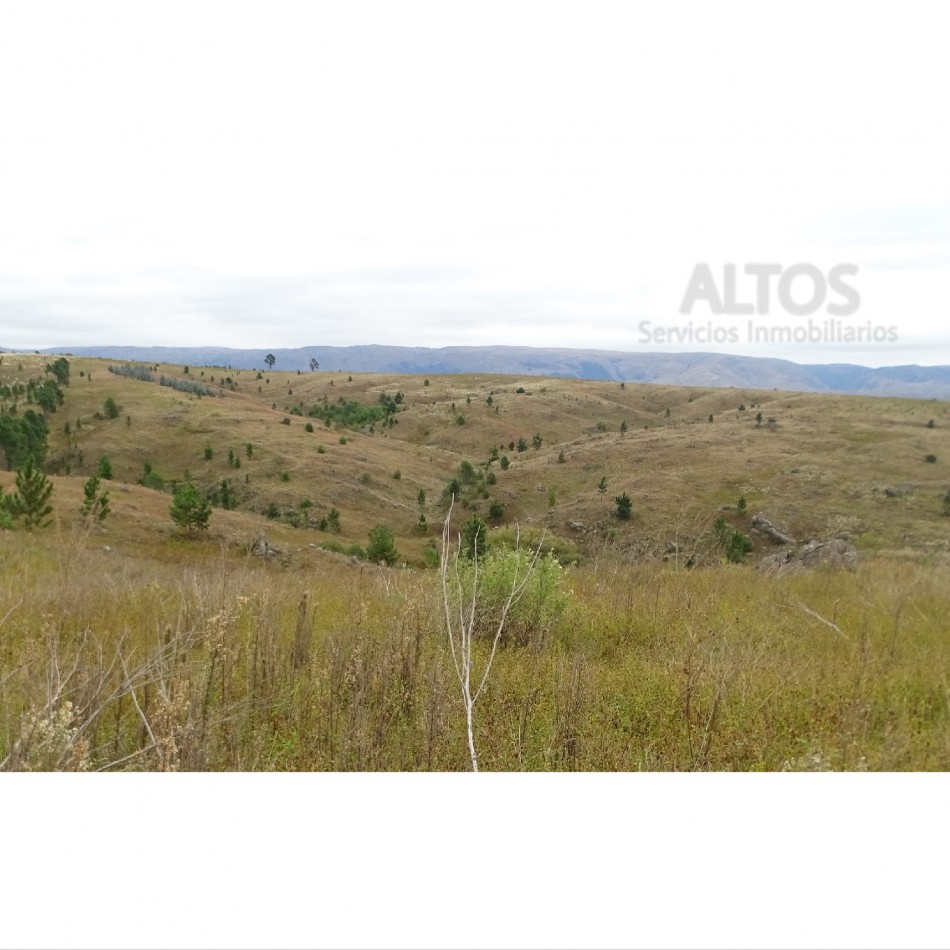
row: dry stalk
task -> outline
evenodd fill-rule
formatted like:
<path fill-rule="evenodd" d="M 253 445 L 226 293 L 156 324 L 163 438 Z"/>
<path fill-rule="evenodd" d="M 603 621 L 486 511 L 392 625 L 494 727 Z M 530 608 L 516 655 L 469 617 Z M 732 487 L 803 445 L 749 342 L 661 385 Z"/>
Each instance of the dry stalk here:
<path fill-rule="evenodd" d="M 543 538 L 539 542 L 523 578 L 519 578 L 517 567 L 512 580 L 512 585 L 501 612 L 492 642 L 490 653 L 480 677 L 474 670 L 472 649 L 476 624 L 476 613 L 478 598 L 478 553 L 476 536 L 473 563 L 473 576 L 470 600 L 467 604 L 459 564 L 461 542 L 460 537 L 452 555 L 451 520 L 454 503 L 454 496 L 443 526 L 440 579 L 446 629 L 453 663 L 459 681 L 465 713 L 468 746 L 473 772 L 478 772 L 478 763 L 474 740 L 473 714 L 475 704 L 484 691 L 509 612 L 524 593 L 540 554 Z M 453 567 L 451 578 L 449 571 L 450 560 Z M 479 683 L 473 690 L 473 680 Z"/>

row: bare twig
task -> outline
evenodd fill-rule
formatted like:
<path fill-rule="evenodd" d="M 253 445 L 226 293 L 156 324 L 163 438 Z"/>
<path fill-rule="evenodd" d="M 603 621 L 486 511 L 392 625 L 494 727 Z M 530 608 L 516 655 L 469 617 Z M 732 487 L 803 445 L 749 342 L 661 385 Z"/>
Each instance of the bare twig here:
<path fill-rule="evenodd" d="M 833 630 L 845 639 L 850 642 L 850 638 L 844 633 L 838 625 L 828 620 L 813 610 L 803 604 L 799 603 L 797 607 L 810 616 L 818 620 Z"/>
<path fill-rule="evenodd" d="M 478 762 L 474 739 L 474 706 L 485 689 L 510 610 L 523 595 L 538 559 L 543 542 L 543 535 L 523 577 L 519 577 L 518 564 L 495 630 L 490 653 L 480 677 L 475 676 L 479 685 L 473 690 L 473 642 L 476 624 L 479 580 L 478 537 L 474 539 L 471 597 L 467 604 L 459 562 L 460 541 L 452 552 L 451 517 L 455 502 L 453 497 L 443 526 L 442 553 L 440 568 L 440 578 L 446 630 L 453 664 L 459 681 L 466 718 L 468 747 L 473 771 L 478 772 Z M 449 563 L 453 564 L 453 577 L 449 577 Z M 453 618 L 454 606 L 457 610 L 458 618 Z"/>

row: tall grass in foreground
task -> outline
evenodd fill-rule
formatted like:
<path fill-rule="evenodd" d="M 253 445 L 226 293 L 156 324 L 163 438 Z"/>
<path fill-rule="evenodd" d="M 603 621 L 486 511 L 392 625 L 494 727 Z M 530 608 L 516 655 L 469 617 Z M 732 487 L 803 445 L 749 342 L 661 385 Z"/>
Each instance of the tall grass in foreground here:
<path fill-rule="evenodd" d="M 83 536 L 52 537 L 0 534 L 0 761 L 3 769 L 308 770 L 461 770 L 471 768 L 464 711 L 443 624 L 436 573 L 363 568 L 330 558 L 318 574 L 297 573 L 205 545 L 189 565 L 127 560 L 87 545 Z M 518 636 L 502 637 L 473 722 L 481 769 L 510 770 L 769 770 L 792 769 L 945 770 L 950 768 L 950 581 L 945 568 L 882 561 L 865 564 L 855 572 L 766 577 L 744 567 L 689 571 L 606 564 L 563 572 L 555 612 L 522 616 Z M 493 640 L 475 636 L 471 649 L 481 667 Z"/>

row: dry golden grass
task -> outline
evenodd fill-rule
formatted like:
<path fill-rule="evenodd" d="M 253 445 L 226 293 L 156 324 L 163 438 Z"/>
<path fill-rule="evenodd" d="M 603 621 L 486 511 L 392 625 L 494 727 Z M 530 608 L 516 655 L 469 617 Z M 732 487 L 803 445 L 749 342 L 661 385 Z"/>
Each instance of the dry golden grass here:
<path fill-rule="evenodd" d="M 480 764 L 486 769 L 946 769 L 950 764 L 950 555 L 950 519 L 940 515 L 950 457 L 948 405 L 934 402 L 505 377 L 362 375 L 204 370 L 204 382 L 230 375 L 238 391 L 202 398 L 108 373 L 104 361 L 78 359 L 64 406 L 51 417 L 51 465 L 72 474 L 54 477 L 55 526 L 45 531 L 0 532 L 0 758 L 7 768 L 287 769 L 463 769 L 468 766 L 463 717 L 439 614 L 434 573 L 421 568 L 425 538 L 414 532 L 422 487 L 432 536 L 441 518 L 438 496 L 463 459 L 483 464 L 493 446 L 512 461 L 488 493 L 507 504 L 507 519 L 579 546 L 585 560 L 564 579 L 574 593 L 551 631 L 500 651 L 475 721 Z M 752 566 L 771 547 L 759 537 L 748 565 L 722 565 L 709 528 L 720 513 L 748 532 L 734 506 L 739 496 L 797 538 L 846 537 L 862 552 L 859 569 L 767 577 Z M 184 538 L 169 518 L 170 495 L 134 484 L 146 460 L 169 481 L 190 475 L 203 489 L 229 477 L 242 498 L 238 511 L 215 510 L 205 536 Z M 406 397 L 396 425 L 369 433 L 327 429 L 289 412 L 292 405 L 342 397 L 368 403 L 399 390 Z M 327 540 L 364 544 L 370 527 L 389 522 L 410 569 L 384 569 L 318 549 Z M 104 454 L 112 460 L 111 516 L 90 531 L 79 520 L 82 486 Z M 308 518 L 341 510 L 341 536 L 263 516 L 269 503 L 300 513 L 303 498 L 312 502 Z M 42 371 L 45 358 L 4 354 L 0 382 Z M 625 490 L 635 503 L 631 522 L 615 521 L 613 498 Z M 279 554 L 253 558 L 248 547 L 263 532 Z M 118 419 L 95 418 L 110 394 L 123 407 Z M 522 436 L 530 445 L 522 454 L 506 446 Z M 663 561 L 675 540 L 680 556 Z M 684 569 L 689 552 L 700 566 Z M 242 465 L 228 465 L 229 447 Z M 487 498 L 472 502 L 485 515 Z"/>
<path fill-rule="evenodd" d="M 341 510 L 342 543 L 364 543 L 370 526 L 382 520 L 392 525 L 404 557 L 419 564 L 425 540 L 415 532 L 420 487 L 427 493 L 426 518 L 438 520 L 438 496 L 462 460 L 485 463 L 493 446 L 512 461 L 508 472 L 493 464 L 497 482 L 488 492 L 507 506 L 507 522 L 534 523 L 578 543 L 593 555 L 611 528 L 615 546 L 630 555 L 660 554 L 671 539 L 691 548 L 720 512 L 744 494 L 751 513 L 760 512 L 799 539 L 839 535 L 863 549 L 900 556 L 946 558 L 950 550 L 950 520 L 940 518 L 941 500 L 950 486 L 950 405 L 917 400 L 648 386 L 579 380 L 476 376 L 421 377 L 373 374 L 263 372 L 190 368 L 190 377 L 214 386 L 228 375 L 238 386 L 222 398 L 198 397 L 107 373 L 107 361 L 74 358 L 66 405 L 52 417 L 51 468 L 83 479 L 94 472 L 102 454 L 110 458 L 117 483 L 135 483 L 147 461 L 168 481 L 190 477 L 203 489 L 230 478 L 243 510 L 260 514 L 273 502 L 285 514 L 309 498 L 316 521 L 333 506 Z M 325 428 L 321 422 L 289 414 L 294 405 L 344 398 L 372 404 L 381 392 L 405 394 L 404 408 L 391 428 L 377 426 L 374 434 Z M 40 372 L 44 358 L 8 354 L 0 378 Z M 625 491 L 634 501 L 632 521 L 615 523 L 613 497 Z M 123 407 L 118 420 L 94 418 L 110 394 Z M 506 447 L 523 436 L 530 444 L 523 454 Z M 183 377 L 182 367 L 159 366 L 158 373 Z M 539 450 L 529 447 L 535 432 L 545 440 Z M 229 449 L 240 460 L 240 469 L 228 465 Z M 490 499 L 474 501 L 484 517 Z M 588 532 L 573 531 L 570 522 L 584 522 Z M 607 478 L 607 494 L 596 491 L 601 477 Z M 547 502 L 550 488 L 557 494 L 553 509 Z M 62 430 L 67 419 L 73 432 L 68 440 Z"/>

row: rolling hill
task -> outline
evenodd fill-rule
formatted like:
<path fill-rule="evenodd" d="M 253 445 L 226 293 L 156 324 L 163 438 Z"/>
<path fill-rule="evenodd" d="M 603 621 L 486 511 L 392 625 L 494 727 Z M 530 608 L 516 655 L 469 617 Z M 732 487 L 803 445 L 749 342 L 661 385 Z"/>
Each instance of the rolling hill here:
<path fill-rule="evenodd" d="M 71 358 L 60 405 L 46 401 L 53 513 L 50 526 L 0 528 L 0 770 L 459 770 L 473 767 L 446 625 L 455 614 L 480 625 L 468 642 L 479 671 L 494 662 L 472 726 L 480 768 L 496 770 L 946 770 L 950 765 L 950 714 L 946 701 L 950 556 L 950 405 L 927 400 L 512 375 L 268 371 Z M 484 584 L 471 614 L 447 609 L 453 586 L 440 587 L 441 531 L 452 492 L 454 533 L 476 513 L 489 524 L 482 578 L 503 579 L 516 535 L 546 553 L 528 593 L 508 618 L 497 654 L 492 646 L 498 605 Z M 759 515 L 797 543 L 835 540 L 854 547 L 846 568 L 772 572 L 756 568 L 785 547 L 755 528 Z M 2 420 L 36 419 L 46 357 L 3 354 L 0 366 Z M 188 480 L 214 502 L 208 530 L 186 533 L 170 518 L 171 486 Z M 84 486 L 108 460 L 110 513 L 100 525 L 80 516 Z M 391 530 L 398 554 L 392 567 L 368 559 L 369 537 L 380 524 Z M 1 470 L 3 492 L 15 491 L 15 473 Z M 747 538 L 731 555 L 724 537 Z"/>

